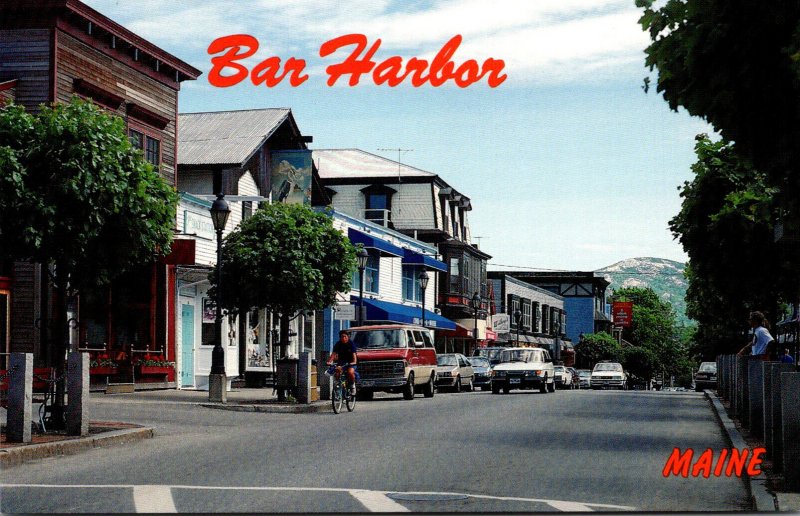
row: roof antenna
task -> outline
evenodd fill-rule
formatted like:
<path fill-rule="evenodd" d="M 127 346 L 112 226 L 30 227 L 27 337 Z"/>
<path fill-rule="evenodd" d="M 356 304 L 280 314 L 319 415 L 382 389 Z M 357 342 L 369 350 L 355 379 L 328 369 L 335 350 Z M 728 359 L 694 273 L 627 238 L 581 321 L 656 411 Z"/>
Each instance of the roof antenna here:
<path fill-rule="evenodd" d="M 414 149 L 391 148 L 379 148 L 378 151 L 398 151 L 398 157 L 397 161 L 398 165 L 398 185 L 401 181 L 401 154 L 405 152 L 410 152 Z"/>

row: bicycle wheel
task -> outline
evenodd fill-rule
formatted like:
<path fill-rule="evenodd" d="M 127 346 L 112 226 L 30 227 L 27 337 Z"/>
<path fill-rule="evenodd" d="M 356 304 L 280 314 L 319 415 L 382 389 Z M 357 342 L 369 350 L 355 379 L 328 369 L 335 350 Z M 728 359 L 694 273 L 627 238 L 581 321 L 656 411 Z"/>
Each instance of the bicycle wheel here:
<path fill-rule="evenodd" d="M 341 411 L 344 393 L 343 394 L 342 383 L 339 381 L 335 381 L 331 398 L 332 402 L 333 411 L 337 414 Z"/>
<path fill-rule="evenodd" d="M 356 402 L 356 396 L 349 391 L 349 386 L 345 395 L 346 407 L 349 412 L 351 412 L 354 410 Z"/>

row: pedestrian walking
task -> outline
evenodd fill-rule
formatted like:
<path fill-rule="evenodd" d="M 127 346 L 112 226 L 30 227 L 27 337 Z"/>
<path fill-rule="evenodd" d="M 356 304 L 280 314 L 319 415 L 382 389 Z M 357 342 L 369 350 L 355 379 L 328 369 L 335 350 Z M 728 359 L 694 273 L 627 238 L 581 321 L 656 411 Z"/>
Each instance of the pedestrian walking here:
<path fill-rule="evenodd" d="M 787 363 L 791 364 L 794 363 L 794 359 L 791 355 L 790 352 L 791 351 L 787 348 L 784 349 L 784 354 L 781 356 L 779 361 L 783 363 Z"/>
<path fill-rule="evenodd" d="M 748 321 L 753 329 L 753 337 L 751 342 L 746 345 L 738 352 L 738 356 L 744 356 L 749 347 L 751 351 L 750 355 L 761 360 L 769 360 L 774 346 L 774 340 L 769 331 L 769 324 L 762 312 L 755 311 L 750 313 Z"/>

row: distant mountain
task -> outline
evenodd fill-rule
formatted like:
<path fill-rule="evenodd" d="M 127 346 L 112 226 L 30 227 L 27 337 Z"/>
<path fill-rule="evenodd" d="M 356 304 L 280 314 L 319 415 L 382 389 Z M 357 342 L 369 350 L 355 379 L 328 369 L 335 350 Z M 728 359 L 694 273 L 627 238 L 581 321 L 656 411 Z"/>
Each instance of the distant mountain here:
<path fill-rule="evenodd" d="M 689 324 L 693 322 L 685 315 L 686 307 L 685 296 L 688 284 L 683 274 L 685 265 L 682 263 L 666 259 L 647 257 L 639 257 L 624 260 L 600 269 L 594 272 L 601 274 L 611 283 L 610 288 L 614 290 L 626 287 L 651 287 L 662 299 L 671 303 L 676 313 L 678 323 Z"/>

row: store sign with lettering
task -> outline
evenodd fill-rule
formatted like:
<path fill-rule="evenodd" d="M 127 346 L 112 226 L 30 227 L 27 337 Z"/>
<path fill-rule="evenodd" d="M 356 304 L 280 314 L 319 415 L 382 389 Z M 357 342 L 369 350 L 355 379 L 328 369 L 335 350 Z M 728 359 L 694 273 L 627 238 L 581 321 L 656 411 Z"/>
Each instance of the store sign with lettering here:
<path fill-rule="evenodd" d="M 195 235 L 202 238 L 213 240 L 214 238 L 214 230 L 213 223 L 209 215 L 200 215 L 187 210 L 184 210 L 184 233 L 191 235 Z"/>

